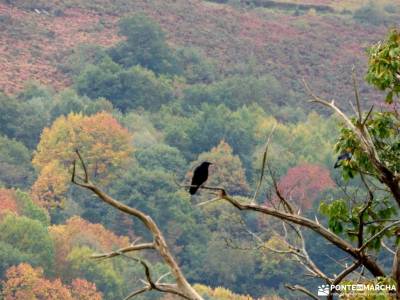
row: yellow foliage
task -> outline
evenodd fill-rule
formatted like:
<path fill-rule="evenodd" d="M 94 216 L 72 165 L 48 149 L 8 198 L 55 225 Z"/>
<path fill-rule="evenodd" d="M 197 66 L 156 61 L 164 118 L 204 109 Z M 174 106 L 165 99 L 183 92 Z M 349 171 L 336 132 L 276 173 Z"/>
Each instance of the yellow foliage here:
<path fill-rule="evenodd" d="M 236 194 L 244 194 L 249 192 L 249 188 L 242 163 L 239 156 L 233 154 L 232 148 L 229 144 L 222 140 L 217 147 L 212 148 L 211 151 L 200 154 L 198 160 L 193 163 L 193 168 L 198 165 L 203 161 L 208 161 L 214 164 L 210 166 L 209 173 L 209 178 L 206 185 L 213 186 L 223 186 L 229 193 Z M 188 177 L 192 177 L 192 173 L 188 173 Z"/>
<path fill-rule="evenodd" d="M 85 116 L 81 114 L 70 113 L 67 117 L 61 116 L 54 122 L 50 128 L 45 128 L 43 132 L 32 162 L 39 172 L 39 176 L 32 189 L 32 196 L 41 203 L 48 205 L 52 203 L 62 201 L 68 188 L 68 184 L 71 175 L 70 172 L 73 163 L 76 158 L 75 150 L 78 149 L 86 162 L 90 176 L 98 180 L 105 181 L 111 178 L 113 170 L 126 165 L 129 160 L 133 150 L 132 145 L 132 137 L 127 130 L 120 125 L 109 113 L 103 112 L 90 116 Z"/>
<path fill-rule="evenodd" d="M 41 171 L 40 175 L 32 187 L 31 190 L 32 197 L 35 202 L 42 206 L 48 206 L 54 203 L 63 203 L 64 199 L 64 195 L 68 189 L 68 181 L 65 179 L 69 177 L 68 171 L 60 165 L 60 164 L 57 160 L 53 160 L 46 165 L 44 167 Z"/>
<path fill-rule="evenodd" d="M 193 286 L 197 292 L 204 297 L 205 296 L 207 296 L 214 300 L 256 300 L 256 299 L 248 295 L 241 295 L 235 294 L 228 289 L 222 287 L 218 287 L 214 289 L 204 285 L 197 284 Z M 264 297 L 257 299 L 258 300 L 282 300 L 280 297 L 276 296 L 264 296 Z"/>

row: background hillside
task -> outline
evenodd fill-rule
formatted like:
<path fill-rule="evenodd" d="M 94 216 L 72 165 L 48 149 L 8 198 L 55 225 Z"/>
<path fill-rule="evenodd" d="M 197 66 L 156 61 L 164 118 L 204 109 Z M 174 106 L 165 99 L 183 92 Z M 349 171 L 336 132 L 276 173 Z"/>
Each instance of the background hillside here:
<path fill-rule="evenodd" d="M 263 8 L 263 4 L 272 1 L 229 1 L 225 4 L 203 1 L 129 1 L 98 1 L 61 1 L 57 2 L 35 1 L 2 1 L 0 5 L 2 34 L 0 38 L 1 69 L 0 88 L 10 93 L 20 90 L 26 81 L 34 79 L 59 89 L 71 84 L 71 77 L 62 66 L 77 46 L 85 43 L 110 46 L 119 41 L 116 23 L 119 17 L 133 13 L 144 13 L 160 24 L 167 34 L 168 42 L 173 46 L 187 46 L 199 48 L 209 58 L 214 60 L 221 75 L 251 73 L 257 75 L 270 74 L 280 82 L 283 90 L 294 93 L 291 97 L 295 103 L 303 99 L 302 87 L 299 81 L 303 77 L 313 83 L 316 89 L 346 104 L 350 94 L 349 76 L 352 65 L 356 65 L 361 77 L 366 62 L 365 51 L 367 46 L 377 41 L 399 15 L 398 6 L 385 0 L 371 6 L 368 1 L 282 1 L 295 5 L 291 7 Z M 356 19 L 361 9 L 369 10 L 370 15 Z M 334 8 L 332 12 L 318 11 L 318 5 Z M 317 9 L 302 9 L 303 4 L 314 4 Z M 372 97 L 367 91 L 363 96 Z"/>
<path fill-rule="evenodd" d="M 358 76 L 363 103 L 382 103 L 382 94 L 363 83 L 368 59 L 367 48 L 384 38 L 389 28 L 400 25 L 400 5 L 392 1 L 322 0 L 291 1 L 247 0 L 206 1 L 194 0 L 89 0 L 40 1 L 0 0 L 0 299 L 121 299 L 139 286 L 143 273 L 140 265 L 123 257 L 97 262 L 88 258 L 91 254 L 111 251 L 125 246 L 140 237 L 145 241 L 150 239 L 143 227 L 69 182 L 77 147 L 87 160 L 89 173 L 102 188 L 117 199 L 152 216 L 164 233 L 168 244 L 187 278 L 204 297 L 211 300 L 298 299 L 298 294 L 285 288 L 286 283 L 302 284 L 314 292 L 322 280 L 292 276 L 305 271 L 285 255 L 275 255 L 259 244 L 249 232 L 256 234 L 267 245 L 285 247 L 275 236 L 283 227 L 274 219 L 252 214 L 245 215 L 219 202 L 198 206 L 214 196 L 203 189 L 192 197 L 175 183 L 189 181 L 195 167 L 205 160 L 215 163 L 210 172 L 210 184 L 224 186 L 229 193 L 244 201 L 252 197 L 257 185 L 266 136 L 276 127 L 268 155 L 277 185 L 286 191 L 303 215 L 327 224 L 327 218 L 319 209 L 321 203 L 329 204 L 359 187 L 360 181 L 342 181 L 350 173 L 333 167 L 336 157 L 337 122 L 327 111 L 310 105 L 301 79 L 306 79 L 317 93 L 331 99 L 350 112 L 349 100 L 354 98 L 351 77 L 353 65 Z M 305 230 L 306 241 L 311 245 L 309 253 L 324 272 L 335 274 L 341 269 L 333 262 L 341 259 L 342 254 L 313 233 Z M 256 200 L 259 204 L 274 205 L 273 182 L 267 180 Z M 140 256 L 150 264 L 155 276 L 164 274 L 167 268 L 154 253 L 145 253 Z M 149 293 L 138 300 L 171 299 L 163 295 Z M 384 268 L 391 269 L 390 262 L 384 254 L 378 257 Z"/>

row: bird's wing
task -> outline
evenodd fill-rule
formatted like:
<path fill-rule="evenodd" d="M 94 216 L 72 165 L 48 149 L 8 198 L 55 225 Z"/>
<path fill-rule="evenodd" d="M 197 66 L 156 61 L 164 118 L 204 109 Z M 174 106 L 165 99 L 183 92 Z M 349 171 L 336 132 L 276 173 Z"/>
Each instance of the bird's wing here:
<path fill-rule="evenodd" d="M 191 185 L 195 185 L 199 184 L 199 181 L 198 183 L 200 175 L 199 173 L 200 173 L 199 167 L 198 167 L 194 170 L 192 178 Z"/>

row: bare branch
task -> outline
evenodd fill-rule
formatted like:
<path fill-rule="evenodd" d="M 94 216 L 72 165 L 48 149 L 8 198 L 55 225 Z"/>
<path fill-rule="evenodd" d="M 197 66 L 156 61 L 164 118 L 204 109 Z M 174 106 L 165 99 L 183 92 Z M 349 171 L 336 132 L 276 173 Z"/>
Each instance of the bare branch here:
<path fill-rule="evenodd" d="M 272 171 L 269 166 L 268 167 L 270 174 L 271 180 L 272 178 L 273 185 L 275 192 L 279 199 L 284 205 L 288 212 L 292 214 L 294 213 L 294 210 L 292 206 L 281 193 L 278 186 L 277 182 L 273 174 L 272 175 Z"/>
<path fill-rule="evenodd" d="M 362 122 L 362 114 L 360 102 L 360 98 L 358 84 L 356 79 L 356 75 L 355 68 L 353 65 L 352 72 L 353 87 L 354 89 L 356 102 L 358 115 L 358 121 L 360 125 Z"/>
<path fill-rule="evenodd" d="M 390 253 L 394 255 L 396 255 L 396 252 L 393 250 L 388 246 L 386 244 L 383 240 L 382 238 L 381 243 L 382 247 L 388 251 Z"/>
<path fill-rule="evenodd" d="M 288 250 L 282 250 L 274 248 L 264 243 L 262 239 L 256 234 L 250 230 L 244 224 L 244 230 L 255 239 L 259 246 L 258 245 L 257 249 L 264 248 L 278 254 L 289 254 L 303 266 L 306 270 L 310 272 L 311 276 L 321 278 L 325 280 L 326 282 L 331 283 L 332 281 L 329 277 L 320 270 L 312 260 L 307 252 L 305 240 L 300 229 L 296 226 L 292 224 L 288 223 L 293 230 L 296 234 L 296 237 L 300 240 L 301 246 L 296 246 L 295 244 L 288 242 L 289 235 L 285 225 L 285 221 L 282 222 L 284 233 L 284 237 L 281 237 L 281 242 L 285 243 L 285 247 Z M 280 234 L 275 233 L 277 237 Z"/>
<path fill-rule="evenodd" d="M 91 191 L 96 195 L 104 202 L 113 207 L 140 220 L 153 237 L 154 242 L 136 245 L 132 245 L 114 252 L 97 255 L 97 258 L 113 257 L 118 255 L 122 255 L 141 263 L 145 270 L 146 276 L 148 283 L 145 287 L 130 294 L 126 299 L 129 299 L 137 295 L 153 289 L 162 292 L 175 294 L 190 300 L 204 300 L 193 288 L 187 281 L 180 268 L 172 255 L 161 231 L 151 217 L 139 210 L 124 204 L 110 196 L 94 184 L 90 182 L 89 177 L 85 163 L 80 153 L 76 150 L 81 166 L 84 171 L 85 175 L 83 182 L 78 181 L 76 175 L 76 162 L 74 161 L 71 181 L 75 184 Z M 126 252 L 143 250 L 145 249 L 154 249 L 159 253 L 164 262 L 170 269 L 171 273 L 174 277 L 176 282 L 176 286 L 165 284 L 156 285 L 151 279 L 150 270 L 145 262 L 141 260 L 124 254 Z"/>
<path fill-rule="evenodd" d="M 354 113 L 357 114 L 357 111 L 354 106 L 352 102 L 349 100 L 349 103 Z"/>
<path fill-rule="evenodd" d="M 132 298 L 136 296 L 145 292 L 147 292 L 151 290 L 152 289 L 148 286 L 146 286 L 142 288 L 133 292 L 123 299 L 123 300 L 127 300 Z"/>
<path fill-rule="evenodd" d="M 157 279 L 156 284 L 159 284 L 163 278 L 167 277 L 168 276 L 172 273 L 170 272 L 168 272 L 162 275 Z"/>
<path fill-rule="evenodd" d="M 357 269 L 361 264 L 361 262 L 359 261 L 357 261 L 355 262 L 347 268 L 342 271 L 334 280 L 332 284 L 335 285 L 339 284 L 345 277 Z"/>
<path fill-rule="evenodd" d="M 320 299 L 316 296 L 314 294 L 304 287 L 299 285 L 295 285 L 293 286 L 289 285 L 285 285 L 285 287 L 289 289 L 289 290 L 302 292 L 303 293 L 312 298 L 313 299 L 318 300 Z"/>
<path fill-rule="evenodd" d="M 350 243 L 330 231 L 320 224 L 307 218 L 302 216 L 280 211 L 270 207 L 253 204 L 243 204 L 226 194 L 222 198 L 230 203 L 239 210 L 250 211 L 254 211 L 273 216 L 280 219 L 288 222 L 306 227 L 312 230 L 323 237 L 327 240 L 353 257 L 358 260 L 362 260 L 362 262 L 369 271 L 375 276 L 384 276 L 384 273 L 380 266 L 371 258 L 360 253 L 361 250 L 353 247 Z"/>
<path fill-rule="evenodd" d="M 142 260 L 134 257 L 129 257 L 132 259 L 136 261 L 142 265 L 144 269 L 146 278 L 146 281 L 142 280 L 145 285 L 144 287 L 136 291 L 135 291 L 126 297 L 125 299 L 130 299 L 137 295 L 141 294 L 141 293 L 153 290 L 172 294 L 177 295 L 185 299 L 191 300 L 192 298 L 189 297 L 182 293 L 178 290 L 176 285 L 168 284 L 157 284 L 157 283 L 160 279 L 155 283 L 152 279 L 150 268 L 145 261 Z"/>
<path fill-rule="evenodd" d="M 374 105 L 372 105 L 367 114 L 363 122 L 362 121 L 362 126 L 364 127 L 373 110 L 374 109 Z"/>
<path fill-rule="evenodd" d="M 195 206 L 199 206 L 198 207 L 206 205 L 210 203 L 215 202 L 219 200 L 221 200 L 221 198 L 219 197 L 215 198 L 214 198 L 210 200 L 204 201 L 200 203 L 199 203 Z"/>
<path fill-rule="evenodd" d="M 78 149 L 75 150 L 75 151 L 80 161 L 82 168 L 83 168 L 85 177 L 84 180 L 85 183 L 88 183 L 88 173 L 86 165 L 82 158 L 82 157 Z M 74 165 L 75 167 L 75 164 Z"/>
<path fill-rule="evenodd" d="M 367 247 L 373 240 L 379 237 L 385 233 L 386 231 L 395 226 L 400 224 L 400 220 L 395 222 L 394 222 L 386 226 L 381 230 L 371 237 L 360 247 L 359 246 L 359 251 L 361 251 Z"/>
<path fill-rule="evenodd" d="M 267 163 L 267 158 L 268 150 L 271 138 L 274 132 L 277 125 L 277 123 L 275 123 L 267 139 L 264 152 L 263 154 L 262 165 L 261 169 L 260 174 L 259 182 L 258 182 L 256 190 L 253 197 L 252 202 L 253 203 L 255 202 L 262 184 L 263 180 L 265 167 Z"/>
<path fill-rule="evenodd" d="M 91 256 L 91 258 L 96 259 L 109 258 L 121 255 L 121 253 L 125 253 L 130 252 L 143 250 L 150 249 L 155 249 L 155 244 L 153 243 L 145 243 L 141 244 L 133 245 L 111 252 L 102 254 L 95 254 Z"/>
<path fill-rule="evenodd" d="M 307 91 L 312 98 L 311 102 L 313 102 L 321 104 L 332 109 L 333 110 L 344 120 L 348 127 L 355 131 L 356 128 L 349 118 L 335 105 L 334 100 L 330 102 L 319 97 L 313 93 L 313 92 L 305 80 L 303 80 L 303 83 Z"/>

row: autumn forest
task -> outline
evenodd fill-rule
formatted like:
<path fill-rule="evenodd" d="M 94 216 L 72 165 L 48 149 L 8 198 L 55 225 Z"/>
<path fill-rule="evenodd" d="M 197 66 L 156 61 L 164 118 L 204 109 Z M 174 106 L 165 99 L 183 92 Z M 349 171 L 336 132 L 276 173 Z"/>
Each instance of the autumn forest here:
<path fill-rule="evenodd" d="M 400 5 L 394 1 L 334 0 L 150 0 L 61 0 L 0 0 L 0 300 L 100 300 L 105 299 L 180 300 L 252 300 L 319 299 L 326 285 L 326 299 L 400 299 L 400 114 Z M 210 162 L 207 181 L 192 195 L 189 191 L 195 169 L 203 162 Z M 379 286 L 382 290 L 340 290 L 339 285 Z"/>

